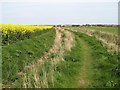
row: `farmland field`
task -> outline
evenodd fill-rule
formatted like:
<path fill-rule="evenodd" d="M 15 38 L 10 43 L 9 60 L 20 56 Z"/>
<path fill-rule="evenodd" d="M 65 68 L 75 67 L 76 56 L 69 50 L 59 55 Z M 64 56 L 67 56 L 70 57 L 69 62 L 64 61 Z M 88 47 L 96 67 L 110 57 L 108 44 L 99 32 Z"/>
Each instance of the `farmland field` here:
<path fill-rule="evenodd" d="M 118 32 L 118 27 L 109 27 L 105 26 L 107 27 L 103 26 L 105 27 L 95 26 L 80 26 L 82 27 L 78 26 L 80 27 L 74 27 L 68 26 L 64 28 L 78 29 L 86 29 L 93 30 L 106 32 L 114 34 L 116 34 L 117 36 Z"/>
<path fill-rule="evenodd" d="M 62 27 L 44 26 L 9 25 L 1 25 L 2 30 L 0 32 L 2 32 L 2 45 L 1 43 L 2 51 L 2 87 L 7 88 L 63 88 L 98 88 L 102 87 L 107 88 L 116 88 L 120 86 L 120 71 L 118 65 L 118 56 L 120 52 L 118 49 L 118 28 L 116 27 L 99 27 L 95 26 L 91 27 L 84 27 L 86 26 L 80 27 L 66 26 Z"/>

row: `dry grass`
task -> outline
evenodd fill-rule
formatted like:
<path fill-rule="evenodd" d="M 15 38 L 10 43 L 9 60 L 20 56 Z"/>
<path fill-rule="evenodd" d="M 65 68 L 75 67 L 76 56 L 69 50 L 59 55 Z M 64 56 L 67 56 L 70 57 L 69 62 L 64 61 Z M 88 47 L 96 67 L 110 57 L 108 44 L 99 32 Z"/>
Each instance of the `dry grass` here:
<path fill-rule="evenodd" d="M 108 50 L 109 52 L 114 51 L 118 51 L 118 36 L 108 32 L 104 32 L 100 31 L 99 32 L 95 30 L 81 29 L 79 31 L 88 35 L 89 36 L 95 36 L 96 38 L 96 39 L 100 40 L 103 44 L 104 45 L 108 47 Z M 78 32 L 78 30 L 70 30 L 73 31 Z M 107 38 L 107 36 L 108 36 L 108 37 Z M 120 52 L 120 49 L 119 50 Z"/>
<path fill-rule="evenodd" d="M 54 72 L 55 64 L 60 61 L 64 61 L 63 56 L 65 51 L 71 51 L 71 47 L 72 49 L 74 39 L 72 33 L 68 31 L 62 30 L 64 29 L 58 28 L 60 29 L 56 29 L 56 36 L 54 42 L 54 44 L 51 49 L 47 52 L 45 52 L 43 56 L 38 60 L 36 61 L 38 62 L 34 62 L 30 65 L 25 67 L 24 72 L 25 73 L 21 72 L 17 74 L 20 74 L 22 79 L 23 79 L 23 87 L 25 88 L 29 88 L 33 87 L 33 85 L 30 83 L 33 82 L 34 84 L 35 89 L 36 88 L 42 88 L 40 87 L 48 88 L 48 80 L 47 71 L 46 73 L 45 68 L 41 68 L 42 69 L 42 73 L 43 73 L 42 79 L 39 78 L 39 72 L 38 74 L 39 68 L 39 67 L 43 67 L 42 66 L 44 67 L 44 65 L 47 61 L 50 61 L 51 64 L 49 73 L 50 75 L 50 77 L 49 77 L 51 81 L 53 86 L 54 86 Z M 63 32 L 65 35 L 65 37 L 62 37 Z M 52 54 L 56 55 L 53 57 L 51 57 Z M 62 42 L 63 41 L 65 42 Z"/>

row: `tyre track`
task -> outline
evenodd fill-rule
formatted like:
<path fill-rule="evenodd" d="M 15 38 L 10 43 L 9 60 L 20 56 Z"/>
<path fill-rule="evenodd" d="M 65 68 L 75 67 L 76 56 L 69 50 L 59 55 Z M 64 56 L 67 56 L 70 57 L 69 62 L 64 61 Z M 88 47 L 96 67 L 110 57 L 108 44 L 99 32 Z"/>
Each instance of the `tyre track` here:
<path fill-rule="evenodd" d="M 52 86 L 54 87 L 54 72 L 55 64 L 59 62 L 59 61 L 63 61 L 64 63 L 63 55 L 64 57 L 64 52 L 67 51 L 69 51 L 70 52 L 74 42 L 74 37 L 72 33 L 68 31 L 64 31 L 66 30 L 59 28 L 61 29 L 56 29 L 56 35 L 55 39 L 54 44 L 50 50 L 43 55 L 43 57 L 42 57 L 38 60 L 36 61 L 38 62 L 34 62 L 30 65 L 25 67 L 25 69 L 23 70 L 21 78 L 22 78 L 23 82 L 23 87 L 26 88 L 34 88 L 32 87 L 39 88 L 48 88 L 49 86 L 48 82 L 52 82 Z M 46 63 L 50 63 L 49 67 L 51 67 L 47 69 L 49 69 L 49 72 L 46 71 L 45 63 L 46 65 Z M 39 72 L 40 70 L 41 72 L 40 68 L 41 70 L 42 68 L 42 77 L 40 77 Z"/>

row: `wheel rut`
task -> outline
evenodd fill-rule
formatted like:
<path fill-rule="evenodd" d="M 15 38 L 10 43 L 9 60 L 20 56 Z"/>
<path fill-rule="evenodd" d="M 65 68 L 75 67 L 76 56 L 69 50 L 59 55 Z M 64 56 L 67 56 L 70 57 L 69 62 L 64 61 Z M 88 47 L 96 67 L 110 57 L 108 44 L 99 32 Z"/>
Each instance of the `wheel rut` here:
<path fill-rule="evenodd" d="M 30 65 L 25 67 L 25 69 L 21 72 L 19 73 L 23 73 L 22 74 L 21 79 L 22 77 L 23 85 L 21 85 L 25 88 L 33 88 L 31 87 L 40 88 L 49 88 L 49 87 L 48 83 L 50 82 L 52 83 L 52 87 L 54 87 L 54 72 L 55 64 L 59 62 L 59 61 L 63 61 L 64 63 L 63 55 L 64 57 L 64 52 L 70 52 L 72 47 L 73 47 L 74 43 L 74 37 L 72 33 L 63 29 L 59 28 L 61 29 L 56 29 L 56 35 L 53 46 L 52 47 L 49 51 L 44 53 L 44 54 L 40 59 L 35 62 L 31 63 Z M 40 77 L 40 73 L 42 74 Z"/>

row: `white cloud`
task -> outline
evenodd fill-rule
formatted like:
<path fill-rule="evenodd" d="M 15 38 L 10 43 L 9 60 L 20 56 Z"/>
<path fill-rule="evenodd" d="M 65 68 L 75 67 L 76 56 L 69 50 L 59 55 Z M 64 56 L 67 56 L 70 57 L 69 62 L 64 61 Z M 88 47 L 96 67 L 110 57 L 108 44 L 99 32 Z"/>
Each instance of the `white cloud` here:
<path fill-rule="evenodd" d="M 119 2 L 119 0 L 1 0 L 0 2 L 37 2 L 50 3 L 52 2 L 53 4 L 53 2 L 58 3 L 64 2 L 62 3 L 69 2 Z"/>

